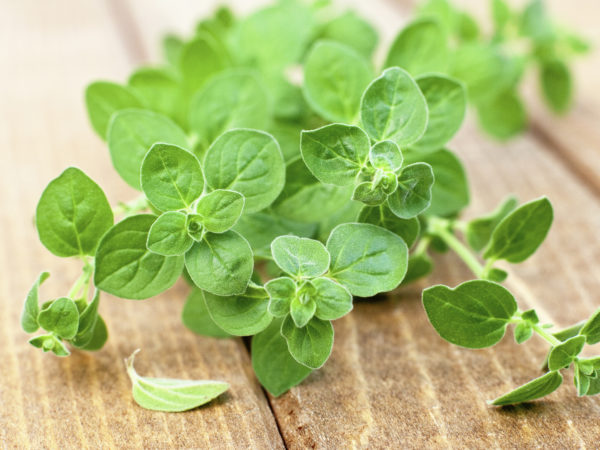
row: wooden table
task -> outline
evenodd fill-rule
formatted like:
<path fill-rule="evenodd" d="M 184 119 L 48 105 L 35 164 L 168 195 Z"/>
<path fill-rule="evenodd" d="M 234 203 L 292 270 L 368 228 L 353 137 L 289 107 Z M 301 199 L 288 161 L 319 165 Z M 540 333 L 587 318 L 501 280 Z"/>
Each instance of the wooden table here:
<path fill-rule="evenodd" d="M 112 202 L 135 197 L 112 169 L 106 147 L 92 132 L 83 107 L 83 87 L 93 79 L 124 80 L 134 66 L 157 59 L 159 36 L 166 30 L 190 31 L 195 19 L 213 9 L 213 1 L 87 0 L 2 0 L 0 18 L 2 69 L 0 73 L 0 225 L 0 447 L 17 448 L 177 447 L 222 448 L 356 448 L 455 447 L 481 448 L 578 447 L 597 448 L 600 444 L 600 398 L 577 398 L 570 380 L 549 398 L 523 406 L 498 409 L 485 405 L 487 400 L 537 375 L 546 346 L 538 340 L 518 347 L 509 336 L 496 348 L 470 352 L 442 342 L 428 323 L 419 300 L 422 287 L 440 282 L 454 286 L 471 275 L 454 255 L 438 257 L 436 274 L 383 300 L 358 302 L 353 313 L 335 323 L 336 343 L 330 362 L 280 399 L 265 395 L 252 373 L 248 351 L 241 339 L 218 340 L 196 336 L 182 325 L 179 317 L 187 289 L 182 283 L 157 298 L 139 302 L 103 296 L 101 308 L 111 335 L 106 347 L 98 353 L 74 352 L 70 358 L 55 358 L 31 347 L 18 324 L 23 297 L 40 270 L 51 270 L 52 276 L 43 289 L 43 296 L 63 294 L 79 271 L 77 264 L 53 257 L 39 243 L 31 219 L 42 188 L 68 165 L 78 165 L 103 186 Z M 524 264 L 510 267 L 509 285 L 522 305 L 537 308 L 543 318 L 563 326 L 585 318 L 600 305 L 600 73 L 600 58 L 596 52 L 577 64 L 577 99 L 571 115 L 558 119 L 546 112 L 532 94 L 530 103 L 533 114 L 531 131 L 503 145 L 481 135 L 470 120 L 451 146 L 464 158 L 473 190 L 468 216 L 486 212 L 509 192 L 515 193 L 524 201 L 546 193 L 555 205 L 556 220 L 548 239 L 536 255 Z M 134 404 L 122 359 L 139 346 L 143 349 L 136 363 L 139 373 L 157 376 L 227 379 L 232 390 L 212 404 L 187 413 L 169 414 L 146 411 Z M 405 21 L 411 6 L 399 0 L 351 1 L 381 28 L 386 43 Z M 553 13 L 585 33 L 600 47 L 598 1 L 560 2 L 552 1 Z M 254 9 L 254 2 L 238 1 L 240 12 Z M 462 1 L 481 10 L 480 1 Z"/>

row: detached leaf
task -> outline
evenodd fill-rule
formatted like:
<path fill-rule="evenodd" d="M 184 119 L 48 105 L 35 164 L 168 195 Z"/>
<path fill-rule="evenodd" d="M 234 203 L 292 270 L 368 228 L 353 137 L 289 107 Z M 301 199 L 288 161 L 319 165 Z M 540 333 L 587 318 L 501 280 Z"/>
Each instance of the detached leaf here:
<path fill-rule="evenodd" d="M 21 317 L 21 325 L 23 330 L 28 333 L 33 333 L 39 329 L 38 317 L 39 311 L 39 296 L 38 294 L 40 285 L 51 275 L 47 272 L 42 272 L 34 283 L 26 297 Z"/>
<path fill-rule="evenodd" d="M 372 224 L 386 229 L 400 236 L 406 243 L 408 247 L 413 245 L 420 233 L 420 223 L 418 218 L 414 217 L 410 219 L 402 219 L 392 212 L 390 208 L 386 205 L 382 205 L 377 207 L 373 207 L 365 206 L 360 212 L 358 219 L 359 222 Z"/>
<path fill-rule="evenodd" d="M 132 299 L 145 299 L 156 295 L 171 287 L 175 282 L 183 270 L 183 256 L 177 256 L 166 257 L 151 252 L 146 245 L 149 231 L 157 216 L 142 214 L 129 217 L 112 227 L 104 236 L 99 245 L 95 260 L 94 285 L 100 289 L 118 297 Z"/>
<path fill-rule="evenodd" d="M 434 175 L 432 167 L 426 163 L 415 163 L 404 167 L 398 177 L 398 188 L 388 198 L 388 205 L 392 212 L 402 219 L 409 219 L 418 215 L 427 209 L 431 205 L 432 191 L 434 184 Z"/>
<path fill-rule="evenodd" d="M 562 384 L 563 378 L 559 372 L 548 372 L 547 374 L 535 379 L 520 387 L 492 401 L 491 404 L 497 406 L 509 405 L 526 402 L 543 397 L 553 392 Z"/>
<path fill-rule="evenodd" d="M 521 206 L 504 218 L 493 232 L 490 243 L 484 254 L 484 259 L 504 259 L 512 263 L 518 263 L 524 261 L 534 253 L 544 240 L 549 230 L 553 220 L 553 212 L 552 205 L 545 196 Z"/>
<path fill-rule="evenodd" d="M 474 250 L 479 251 L 483 249 L 488 243 L 495 228 L 502 220 L 505 217 L 517 207 L 518 201 L 516 197 L 511 195 L 504 200 L 495 211 L 488 215 L 474 219 L 468 222 L 465 234 L 469 244 Z"/>
<path fill-rule="evenodd" d="M 236 129 L 227 132 L 217 138 L 208 150 L 204 162 L 204 171 L 207 184 L 213 189 L 224 189 L 236 191 L 245 197 L 245 212 L 250 213 L 259 211 L 270 205 L 277 197 L 283 188 L 285 180 L 285 164 L 277 141 L 270 135 L 262 131 L 246 129 Z"/>
<path fill-rule="evenodd" d="M 449 55 L 446 33 L 438 21 L 430 18 L 420 18 L 403 28 L 394 41 L 388 53 L 384 67 L 400 66 L 414 76 L 428 72 L 445 72 Z"/>
<path fill-rule="evenodd" d="M 331 255 L 331 260 L 329 276 L 343 285 L 354 295 L 365 297 L 369 297 L 381 292 L 386 292 L 394 289 L 400 284 L 407 270 L 408 256 L 408 250 L 404 241 L 397 235 L 385 229 L 371 224 L 346 223 L 336 227 L 331 233 L 326 245 Z"/>
<path fill-rule="evenodd" d="M 586 341 L 585 336 L 575 336 L 552 348 L 548 358 L 548 366 L 549 370 L 554 371 L 568 367 L 582 351 Z"/>
<path fill-rule="evenodd" d="M 152 204 L 161 211 L 174 211 L 188 208 L 202 194 L 204 187 L 204 179 L 199 160 L 193 154 L 175 145 L 157 143 L 152 146 L 145 156 L 141 165 L 141 187 Z"/>
<path fill-rule="evenodd" d="M 289 314 L 283 321 L 281 327 L 281 333 L 287 342 L 288 349 L 291 355 L 300 363 L 312 369 L 318 369 L 326 362 L 330 355 L 333 345 L 334 331 L 331 322 L 322 320 L 315 317 L 310 320 L 306 326 L 298 328 Z"/>
<path fill-rule="evenodd" d="M 85 101 L 89 119 L 94 130 L 102 139 L 106 140 L 108 127 L 111 116 L 118 111 L 129 108 L 137 108 L 143 106 L 139 98 L 135 95 L 127 88 L 115 83 L 102 81 L 98 81 L 92 83 L 86 87 L 85 94 Z"/>
<path fill-rule="evenodd" d="M 58 256 L 66 257 L 80 255 L 94 255 L 101 237 L 113 224 L 113 215 L 112 210 L 103 191 L 95 182 L 79 169 L 70 166 L 60 176 L 50 182 L 42 194 L 36 209 L 36 226 L 40 240 L 49 251 Z"/>
<path fill-rule="evenodd" d="M 600 309 L 598 309 L 586 323 L 583 327 L 579 332 L 581 335 L 585 336 L 587 344 L 592 345 L 600 342 Z"/>
<path fill-rule="evenodd" d="M 113 166 L 126 183 L 136 189 L 141 190 L 140 175 L 142 162 L 149 149 L 156 143 L 164 143 L 188 149 L 188 142 L 184 131 L 170 119 L 163 115 L 146 110 L 136 109 L 127 109 L 116 113 L 110 121 L 107 140 Z"/>
<path fill-rule="evenodd" d="M 328 121 L 350 123 L 354 122 L 358 114 L 362 93 L 372 78 L 372 70 L 367 60 L 350 47 L 334 41 L 318 41 L 312 48 L 306 58 L 304 69 L 304 95 L 310 106 L 321 116 Z"/>
<path fill-rule="evenodd" d="M 441 285 L 431 287 L 423 290 L 423 303 L 430 322 L 442 338 L 454 344 L 469 348 L 483 348 L 492 346 L 501 340 L 505 333 L 507 325 L 517 310 L 517 304 L 513 296 L 507 289 L 493 282 L 481 280 L 473 280 L 461 284 L 454 289 Z"/>
<path fill-rule="evenodd" d="M 381 76 L 372 81 L 366 89 L 361 100 L 360 115 L 363 126 L 371 138 L 377 141 L 391 140 L 397 143 L 401 148 L 417 141 L 422 137 L 426 129 L 428 120 L 428 112 L 426 100 L 416 83 L 407 72 L 397 67 L 385 70 Z"/>
<path fill-rule="evenodd" d="M 218 189 L 201 197 L 196 207 L 196 213 L 200 218 L 201 223 L 207 231 L 215 233 L 222 233 L 233 227 L 237 222 L 241 215 L 244 208 L 245 200 L 242 194 L 235 191 Z"/>
<path fill-rule="evenodd" d="M 276 319 L 263 331 L 259 333 L 252 338 L 251 349 L 252 365 L 255 373 L 262 386 L 272 394 L 278 396 L 282 394 L 305 379 L 313 370 L 297 362 L 290 354 L 286 341 L 280 333 L 281 327 L 282 319 Z"/>
<path fill-rule="evenodd" d="M 187 226 L 187 218 L 185 214 L 177 211 L 168 211 L 159 216 L 152 225 L 149 231 L 147 241 L 147 248 L 154 253 L 165 256 L 177 256 L 185 254 L 192 247 L 194 240 L 188 235 Z"/>
<path fill-rule="evenodd" d="M 207 233 L 201 242 L 196 242 L 185 256 L 185 264 L 190 276 L 195 284 L 202 289 L 211 293 L 224 296 L 243 294 L 250 280 L 254 263 L 252 251 L 247 241 L 232 229 L 221 234 Z"/>
<path fill-rule="evenodd" d="M 70 298 L 62 297 L 51 302 L 49 306 L 40 311 L 37 318 L 39 325 L 45 330 L 67 340 L 73 338 L 76 334 L 78 330 L 79 320 L 79 312 L 74 302 Z"/>
<path fill-rule="evenodd" d="M 353 184 L 362 168 L 366 166 L 369 157 L 370 145 L 369 138 L 361 128 L 355 126 L 339 124 L 330 124 L 318 129 L 309 131 L 302 131 L 300 147 L 305 164 L 314 176 L 324 183 L 341 186 Z"/>
<path fill-rule="evenodd" d="M 249 285 L 245 293 L 237 296 L 219 296 L 206 292 L 202 292 L 207 309 L 216 325 L 228 333 L 235 336 L 249 336 L 257 334 L 266 328 L 271 323 L 273 316 L 268 312 L 269 300 L 269 296 L 263 287 Z"/>
<path fill-rule="evenodd" d="M 140 350 L 136 350 L 125 362 L 128 374 L 132 382 L 133 396 L 137 404 L 146 409 L 158 411 L 177 412 L 189 410 L 207 403 L 220 395 L 229 389 L 229 385 L 225 382 L 208 380 L 194 380 L 172 379 L 142 377 L 138 375 L 133 366 L 135 356 Z"/>
<path fill-rule="evenodd" d="M 323 244 L 316 240 L 287 235 L 279 237 L 272 242 L 271 247 L 272 254 L 275 261 L 280 268 L 292 276 L 307 278 L 317 277 L 323 274 L 329 269 L 330 257 L 329 253 Z"/>

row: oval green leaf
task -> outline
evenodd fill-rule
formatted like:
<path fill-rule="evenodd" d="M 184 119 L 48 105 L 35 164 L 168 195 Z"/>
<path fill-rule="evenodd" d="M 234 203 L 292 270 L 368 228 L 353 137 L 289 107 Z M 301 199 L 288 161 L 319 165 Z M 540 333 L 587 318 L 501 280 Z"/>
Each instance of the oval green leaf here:
<path fill-rule="evenodd" d="M 312 369 L 319 369 L 328 359 L 332 349 L 334 336 L 334 331 L 331 322 L 322 320 L 315 317 L 310 320 L 306 326 L 299 328 L 296 325 L 289 314 L 283 321 L 281 327 L 281 333 L 287 342 L 288 349 L 293 358 L 301 364 Z"/>

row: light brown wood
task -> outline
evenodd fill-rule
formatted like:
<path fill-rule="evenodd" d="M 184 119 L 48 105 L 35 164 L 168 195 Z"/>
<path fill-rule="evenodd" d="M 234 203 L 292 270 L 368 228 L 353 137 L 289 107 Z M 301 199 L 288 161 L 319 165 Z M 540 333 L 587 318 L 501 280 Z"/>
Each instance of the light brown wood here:
<path fill-rule="evenodd" d="M 252 374 L 247 351 L 240 339 L 224 341 L 194 336 L 178 320 L 187 288 L 182 284 L 155 299 L 136 303 L 103 296 L 101 311 L 112 333 L 106 348 L 97 353 L 76 352 L 65 360 L 41 354 L 26 343 L 27 336 L 18 327 L 22 299 L 40 270 L 51 269 L 52 277 L 42 289 L 43 297 L 62 294 L 78 274 L 76 264 L 53 257 L 39 243 L 30 221 L 38 198 L 45 184 L 67 166 L 76 163 L 104 187 L 112 202 L 134 196 L 111 168 L 105 145 L 93 135 L 85 116 L 81 92 L 87 82 L 97 78 L 124 80 L 134 65 L 158 60 L 159 36 L 164 30 L 190 31 L 196 18 L 213 8 L 210 2 L 151 2 L 145 1 L 69 2 L 62 0 L 46 4 L 30 0 L 4 3 L 0 26 L 3 59 L 11 62 L 10 69 L 0 72 L 0 168 L 1 215 L 0 260 L 0 389 L 0 441 L 8 447 L 37 448 L 135 447 L 264 448 L 382 448 L 465 447 L 469 448 L 598 447 L 599 436 L 600 398 L 576 398 L 570 379 L 550 398 L 523 406 L 497 409 L 484 402 L 538 375 L 546 346 L 537 339 L 518 347 L 509 335 L 497 348 L 475 351 L 461 349 L 442 342 L 428 323 L 420 302 L 420 289 L 434 283 L 454 285 L 472 277 L 460 261 L 452 255 L 438 256 L 435 275 L 386 297 L 358 302 L 351 315 L 335 323 L 336 337 L 331 361 L 281 398 L 266 397 Z M 474 194 L 467 216 L 487 212 L 508 193 L 516 193 L 524 201 L 546 193 L 553 202 L 557 216 L 550 236 L 537 254 L 526 263 L 510 267 L 509 285 L 523 307 L 536 307 L 543 319 L 564 325 L 583 319 L 600 304 L 600 249 L 596 230 L 600 229 L 600 201 L 589 180 L 572 171 L 573 143 L 559 147 L 554 139 L 541 139 L 537 131 L 500 146 L 480 134 L 470 122 L 450 146 L 464 158 Z M 181 414 L 152 413 L 134 404 L 121 359 L 138 347 L 143 349 L 135 365 L 142 375 L 224 379 L 232 385 L 231 392 L 204 408 Z M 367 2 L 355 0 L 345 3 L 356 7 L 381 28 L 385 43 L 406 20 L 407 8 L 391 0 Z M 577 134 L 592 160 L 600 141 L 594 133 Z M 575 110 L 600 107 L 600 100 L 579 94 Z M 574 116 L 555 124 L 570 133 L 584 125 Z M 233 2 L 245 11 L 253 9 L 254 2 Z"/>

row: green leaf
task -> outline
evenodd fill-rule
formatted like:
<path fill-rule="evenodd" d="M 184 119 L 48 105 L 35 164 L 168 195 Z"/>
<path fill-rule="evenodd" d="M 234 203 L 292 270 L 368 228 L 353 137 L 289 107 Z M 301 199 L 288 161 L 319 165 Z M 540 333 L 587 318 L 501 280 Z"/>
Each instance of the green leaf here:
<path fill-rule="evenodd" d="M 391 140 L 397 143 L 400 147 L 407 146 L 419 140 L 423 135 L 426 129 L 428 120 L 428 112 L 426 100 L 416 83 L 408 73 L 397 67 L 385 70 L 381 76 L 372 81 L 366 89 L 361 100 L 360 113 L 362 123 L 369 136 L 376 141 Z"/>
<path fill-rule="evenodd" d="M 235 191 L 218 189 L 201 197 L 196 206 L 196 214 L 201 217 L 201 222 L 207 231 L 215 233 L 221 233 L 226 231 L 233 227 L 239 219 L 244 208 L 245 201 L 244 196 Z"/>
<path fill-rule="evenodd" d="M 492 401 L 491 404 L 497 406 L 509 405 L 526 402 L 543 397 L 553 392 L 562 384 L 563 378 L 559 372 L 549 372 L 544 375 L 531 381 L 520 387 Z"/>
<path fill-rule="evenodd" d="M 184 44 L 183 40 L 179 37 L 172 34 L 168 34 L 164 36 L 162 42 L 162 46 L 163 54 L 165 59 L 169 64 L 173 66 L 177 66 Z"/>
<path fill-rule="evenodd" d="M 85 100 L 88 116 L 92 126 L 95 131 L 102 139 L 106 139 L 107 134 L 107 130 L 111 116 L 116 112 L 125 109 L 143 107 L 140 99 L 125 87 L 115 83 L 102 81 L 97 81 L 88 85 L 85 91 Z"/>
<path fill-rule="evenodd" d="M 549 370 L 554 371 L 568 367 L 582 351 L 586 341 L 585 336 L 575 336 L 552 348 L 548 358 L 548 366 Z"/>
<path fill-rule="evenodd" d="M 127 371 L 132 383 L 132 390 L 134 399 L 138 405 L 146 409 L 157 411 L 175 412 L 186 411 L 208 403 L 229 389 L 229 385 L 223 381 L 171 379 L 144 377 L 138 375 L 133 366 L 135 356 L 140 350 L 136 350 L 130 357 L 125 360 Z"/>
<path fill-rule="evenodd" d="M 218 296 L 207 292 L 203 292 L 205 302 L 207 309 L 215 324 L 231 335 L 240 336 L 248 336 L 257 334 L 266 328 L 271 323 L 273 316 L 268 312 L 269 297 L 264 288 L 257 286 L 250 285 L 244 294 L 237 296 Z"/>
<path fill-rule="evenodd" d="M 408 267 L 406 275 L 401 284 L 404 285 L 426 276 L 432 272 L 433 268 L 433 260 L 425 253 L 420 254 L 414 254 L 409 257 L 408 263 Z"/>
<path fill-rule="evenodd" d="M 283 188 L 285 179 L 285 167 L 282 155 L 278 144 L 272 136 L 262 131 L 243 129 L 235 129 L 227 132 L 217 138 L 208 150 L 204 162 L 204 170 L 207 184 L 213 189 L 225 189 L 237 191 L 245 197 L 245 213 L 256 212 L 270 205 L 277 197 Z"/>
<path fill-rule="evenodd" d="M 362 18 L 353 11 L 347 11 L 327 22 L 322 28 L 320 38 L 339 42 L 349 46 L 365 57 L 370 58 L 376 46 L 378 39 L 376 30 Z"/>
<path fill-rule="evenodd" d="M 183 83 L 186 91 L 192 94 L 199 90 L 206 82 L 210 77 L 228 67 L 229 63 L 229 57 L 223 52 L 223 48 L 213 37 L 206 33 L 201 33 L 183 46 L 179 59 L 179 69 L 183 78 Z"/>
<path fill-rule="evenodd" d="M 32 345 L 37 348 L 41 348 L 45 352 L 51 351 L 58 356 L 65 357 L 70 355 L 69 351 L 59 338 L 52 334 L 45 335 L 37 336 L 27 341 Z"/>
<path fill-rule="evenodd" d="M 134 72 L 129 78 L 128 83 L 132 89 L 144 102 L 150 109 L 167 116 L 183 127 L 187 127 L 187 119 L 186 114 L 188 107 L 188 100 L 178 78 L 172 73 L 170 69 L 163 68 L 141 67 Z M 130 107 L 135 107 L 138 105 L 133 105 Z"/>
<path fill-rule="evenodd" d="M 466 91 L 463 84 L 457 80 L 446 76 L 434 74 L 420 76 L 416 80 L 417 84 L 426 99 L 428 110 L 428 123 L 424 135 L 415 143 L 411 145 L 411 149 L 423 153 L 435 152 L 443 148 L 446 143 L 453 137 L 460 128 L 465 116 L 467 100 Z"/>
<path fill-rule="evenodd" d="M 170 144 L 184 148 L 188 147 L 187 138 L 183 130 L 167 117 L 151 111 L 135 109 L 128 109 L 115 113 L 110 122 L 108 132 L 108 145 L 113 165 L 124 181 L 137 190 L 141 189 L 140 174 L 143 159 L 150 148 L 157 142 Z"/>
<path fill-rule="evenodd" d="M 310 281 L 315 290 L 314 296 L 314 300 L 316 304 L 316 309 L 315 316 L 323 320 L 335 320 L 349 313 L 353 309 L 352 295 L 344 286 L 328 278 L 321 277 Z"/>
<path fill-rule="evenodd" d="M 72 338 L 71 343 L 75 346 L 80 348 L 85 346 L 92 340 L 98 319 L 98 310 L 100 295 L 100 293 L 97 289 L 92 300 L 79 315 L 78 327 L 76 335 Z"/>
<path fill-rule="evenodd" d="M 213 141 L 225 131 L 235 128 L 247 128 L 264 129 L 267 125 L 270 115 L 270 106 L 268 94 L 264 85 L 254 72 L 236 69 L 217 74 L 208 81 L 201 91 L 196 94 L 192 100 L 190 111 L 190 128 L 199 138 L 203 148 L 207 148 Z"/>
<path fill-rule="evenodd" d="M 426 163 L 413 163 L 403 168 L 398 177 L 398 189 L 388 197 L 388 205 L 392 212 L 402 219 L 409 219 L 418 215 L 427 209 L 431 205 L 432 191 L 434 184 L 434 173 L 432 167 Z"/>
<path fill-rule="evenodd" d="M 39 311 L 39 286 L 51 275 L 47 272 L 42 272 L 32 286 L 25 300 L 21 317 L 21 325 L 23 330 L 28 333 L 33 333 L 39 329 L 38 317 Z"/>
<path fill-rule="evenodd" d="M 175 145 L 158 143 L 153 145 L 144 157 L 141 167 L 141 186 L 149 201 L 158 209 L 164 211 L 173 211 L 188 208 L 202 194 L 204 186 L 204 179 L 199 161 L 193 154 Z"/>
<path fill-rule="evenodd" d="M 511 195 L 504 199 L 495 211 L 488 215 L 474 219 L 467 223 L 465 234 L 467 241 L 472 248 L 477 251 L 481 251 L 488 243 L 494 230 L 501 221 L 505 217 L 517 207 L 518 201 L 516 197 Z"/>
<path fill-rule="evenodd" d="M 293 358 L 300 363 L 312 369 L 319 369 L 327 360 L 331 352 L 333 344 L 334 332 L 331 322 L 322 320 L 315 317 L 311 319 L 305 327 L 300 328 L 295 325 L 289 314 L 283 321 L 281 327 L 281 333 L 287 342 L 288 349 Z"/>
<path fill-rule="evenodd" d="M 130 299 L 145 299 L 156 295 L 171 287 L 175 282 L 183 270 L 183 256 L 177 256 L 165 257 L 152 252 L 146 246 L 149 231 L 157 216 L 146 214 L 142 214 L 128 217 L 111 228 L 104 236 L 99 245 L 95 261 L 94 285 L 100 289 L 115 296 Z"/>
<path fill-rule="evenodd" d="M 396 172 L 402 167 L 403 161 L 403 156 L 397 144 L 392 141 L 381 141 L 372 146 L 369 152 L 369 160 L 375 168 L 390 172 Z"/>
<path fill-rule="evenodd" d="M 517 310 L 517 305 L 513 296 L 507 289 L 493 282 L 482 280 L 473 280 L 461 284 L 454 289 L 441 285 L 430 287 L 423 291 L 423 303 L 430 322 L 442 338 L 454 344 L 470 348 L 483 348 L 492 346 L 501 340 L 505 333 L 507 325 Z"/>
<path fill-rule="evenodd" d="M 291 300 L 296 296 L 297 287 L 295 281 L 288 277 L 279 277 L 271 280 L 265 284 L 265 288 L 269 296 L 269 312 L 276 317 L 285 317 L 290 311 Z"/>
<path fill-rule="evenodd" d="M 437 20 L 430 18 L 420 18 L 403 28 L 393 42 L 383 67 L 399 66 L 414 75 L 430 72 L 445 72 L 449 56 L 449 51 L 446 33 Z"/>
<path fill-rule="evenodd" d="M 60 176 L 50 182 L 42 194 L 36 209 L 36 225 L 40 240 L 49 251 L 58 256 L 66 257 L 80 255 L 94 255 L 101 237 L 113 225 L 113 215 L 112 210 L 102 189 L 90 178 L 79 169 L 70 166 Z"/>
<path fill-rule="evenodd" d="M 304 68 L 304 95 L 309 105 L 321 116 L 328 121 L 335 122 L 353 123 L 357 117 L 362 93 L 372 78 L 372 71 L 368 61 L 353 49 L 343 44 L 332 41 L 318 41 L 311 49 L 306 58 Z"/>
<path fill-rule="evenodd" d="M 599 308 L 585 324 L 579 333 L 586 337 L 586 342 L 590 345 L 600 342 L 600 310 Z"/>
<path fill-rule="evenodd" d="M 324 217 L 328 217 L 342 209 L 347 202 L 352 192 L 351 186 L 339 186 L 323 184 L 312 175 L 302 160 L 298 160 L 287 166 L 285 185 L 281 194 L 273 205 L 273 209 L 275 213 L 287 219 L 299 222 L 310 223 L 322 221 Z"/>
<path fill-rule="evenodd" d="M 252 273 L 254 263 L 252 251 L 247 241 L 232 229 L 221 234 L 207 233 L 202 241 L 195 243 L 185 256 L 185 264 L 190 276 L 195 284 L 202 289 L 211 293 L 224 296 L 241 294 L 245 292 Z"/>
<path fill-rule="evenodd" d="M 567 111 L 571 105 L 573 88 L 572 78 L 568 67 L 563 61 L 558 60 L 543 61 L 540 71 L 540 83 L 543 95 L 548 105 L 553 110 L 558 113 L 563 113 Z"/>
<path fill-rule="evenodd" d="M 514 329 L 514 335 L 515 341 L 519 344 L 523 343 L 532 337 L 533 331 L 532 325 L 528 322 L 520 322 Z"/>
<path fill-rule="evenodd" d="M 97 319 L 91 332 L 91 338 L 83 344 L 79 340 L 75 340 L 71 341 L 73 345 L 83 350 L 90 351 L 95 351 L 99 350 L 103 347 L 106 342 L 108 338 L 108 331 L 105 323 L 101 316 L 97 316 Z"/>
<path fill-rule="evenodd" d="M 504 259 L 512 263 L 518 263 L 524 261 L 534 253 L 544 240 L 549 230 L 553 220 L 553 208 L 546 196 L 537 200 L 524 204 L 505 217 L 495 229 L 493 233 L 488 247 L 484 254 L 484 259 Z"/>
<path fill-rule="evenodd" d="M 276 319 L 263 331 L 252 338 L 251 348 L 252 366 L 257 377 L 262 386 L 274 396 L 278 396 L 300 383 L 313 371 L 304 365 L 300 364 L 290 355 L 286 341 L 280 333 L 282 319 Z"/>
<path fill-rule="evenodd" d="M 354 190 L 352 196 L 352 200 L 361 202 L 367 205 L 372 206 L 376 206 L 380 205 L 384 203 L 388 196 L 384 190 L 383 187 L 379 186 L 374 188 L 372 182 L 364 182 L 357 185 Z"/>
<path fill-rule="evenodd" d="M 330 277 L 343 285 L 354 295 L 364 297 L 369 297 L 381 292 L 386 292 L 392 290 L 398 286 L 406 273 L 408 261 L 408 250 L 404 241 L 397 235 L 383 228 L 370 224 L 348 223 L 337 226 L 332 232 L 326 244 L 331 256 Z"/>
<path fill-rule="evenodd" d="M 523 103 L 517 92 L 513 88 L 499 93 L 495 96 L 484 100 L 477 105 L 477 110 L 480 126 L 488 133 L 494 137 L 503 140 L 513 137 L 523 132 L 527 125 L 527 114 Z"/>
<path fill-rule="evenodd" d="M 576 387 L 578 396 L 585 396 L 590 386 L 590 377 L 582 373 L 578 365 L 576 365 L 574 369 L 574 383 Z"/>
<path fill-rule="evenodd" d="M 76 305 L 70 298 L 62 297 L 51 302 L 49 306 L 41 310 L 38 315 L 37 320 L 39 324 L 43 329 L 64 339 L 70 339 L 74 337 L 78 331 L 79 319 L 79 313 Z"/>
<path fill-rule="evenodd" d="M 288 235 L 279 237 L 272 242 L 271 249 L 273 258 L 279 267 L 290 275 L 303 278 L 310 278 L 317 277 L 323 274 L 328 270 L 330 261 L 330 256 L 324 245 L 319 241 L 311 239 Z"/>
<path fill-rule="evenodd" d="M 526 311 L 521 314 L 521 318 L 531 323 L 531 324 L 535 324 L 539 323 L 539 319 L 535 310 L 531 309 Z"/>
<path fill-rule="evenodd" d="M 296 327 L 300 328 L 305 327 L 308 323 L 314 316 L 316 309 L 316 305 L 315 301 L 311 298 L 307 298 L 306 302 L 303 303 L 300 296 L 295 296 L 292 300 L 290 304 L 290 315 Z"/>
<path fill-rule="evenodd" d="M 187 218 L 185 214 L 177 211 L 168 211 L 159 216 L 152 225 L 148 233 L 147 242 L 147 248 L 154 253 L 165 256 L 175 256 L 182 255 L 190 249 L 194 241 L 188 234 L 187 227 Z"/>
<path fill-rule="evenodd" d="M 318 129 L 309 131 L 302 131 L 300 147 L 305 164 L 315 177 L 325 184 L 332 184 L 341 186 L 353 184 L 361 171 L 366 165 L 369 158 L 370 145 L 369 138 L 361 128 L 355 126 L 340 124 L 330 124 Z"/>
<path fill-rule="evenodd" d="M 420 221 L 415 217 L 408 219 L 401 219 L 391 211 L 389 207 L 385 205 L 375 207 L 366 206 L 361 210 L 358 218 L 358 222 L 365 223 L 369 223 L 386 229 L 398 235 L 405 241 L 409 248 L 413 245 L 420 233 Z"/>
<path fill-rule="evenodd" d="M 433 169 L 435 181 L 432 190 L 432 195 L 431 204 L 427 210 L 427 214 L 434 216 L 446 216 L 453 215 L 459 212 L 469 204 L 469 191 L 465 171 L 459 159 L 451 152 L 445 149 L 437 152 L 424 155 L 419 155 L 414 161 L 424 162 L 430 165 Z"/>
<path fill-rule="evenodd" d="M 240 218 L 233 229 L 242 235 L 250 244 L 256 257 L 267 258 L 271 257 L 270 243 L 279 236 L 283 235 L 292 234 L 304 237 L 308 237 L 313 236 L 316 230 L 316 224 L 310 224 L 300 223 L 286 219 L 272 213 L 260 212 L 262 213 L 245 214 Z"/>
<path fill-rule="evenodd" d="M 204 298 L 204 292 L 198 288 L 194 288 L 187 299 L 182 312 L 182 321 L 185 326 L 193 332 L 201 335 L 219 338 L 226 338 L 232 336 L 217 325 L 212 318 L 207 308 Z"/>

